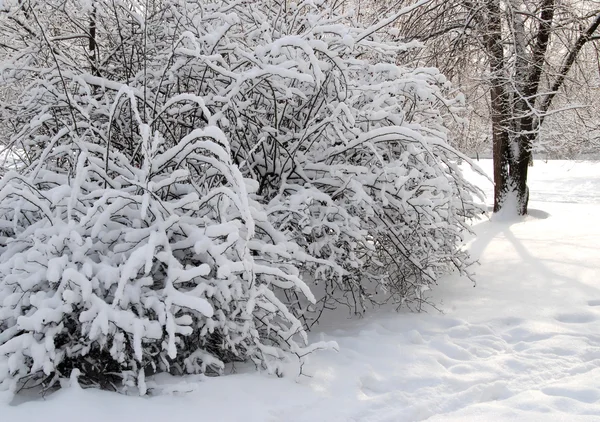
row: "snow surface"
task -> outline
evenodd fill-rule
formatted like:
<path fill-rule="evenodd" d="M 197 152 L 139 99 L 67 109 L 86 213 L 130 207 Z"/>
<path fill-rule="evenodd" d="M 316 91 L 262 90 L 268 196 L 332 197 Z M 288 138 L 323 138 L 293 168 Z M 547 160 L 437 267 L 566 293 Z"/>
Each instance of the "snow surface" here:
<path fill-rule="evenodd" d="M 467 246 L 480 260 L 475 289 L 470 281 L 448 276 L 433 293 L 432 299 L 444 313 L 410 314 L 380 311 L 358 320 L 340 316 L 312 334 L 318 339 L 338 341 L 340 352 L 327 351 L 313 354 L 304 368 L 306 376 L 279 379 L 240 368 L 232 375 L 195 381 L 189 378 L 185 393 L 165 394 L 148 398 L 130 397 L 94 390 L 82 390 L 75 385 L 44 398 L 0 396 L 0 421 L 134 421 L 194 420 L 237 421 L 476 421 L 502 420 L 553 421 L 600 420 L 600 226 L 600 162 L 537 161 L 531 171 L 531 216 L 500 222 L 485 219 L 474 226 L 477 235 Z M 491 195 L 492 185 L 469 171 L 469 177 L 479 183 Z M 482 168 L 491 172 L 491 161 L 481 161 Z"/>

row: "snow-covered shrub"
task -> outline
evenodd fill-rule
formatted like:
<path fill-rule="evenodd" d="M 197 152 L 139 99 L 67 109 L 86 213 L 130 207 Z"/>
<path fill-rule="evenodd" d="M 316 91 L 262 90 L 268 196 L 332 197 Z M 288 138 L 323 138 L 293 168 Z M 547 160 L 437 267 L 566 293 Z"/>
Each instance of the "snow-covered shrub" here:
<path fill-rule="evenodd" d="M 323 309 L 341 303 L 360 313 L 371 303 L 421 304 L 423 291 L 451 267 L 466 275 L 469 259 L 459 243 L 468 219 L 478 211 L 471 198 L 476 189 L 464 180 L 455 162 L 458 154 L 446 144 L 445 113 L 451 113 L 461 99 L 446 99 L 447 81 L 434 69 L 409 69 L 396 63 L 399 53 L 415 46 L 381 38 L 378 34 L 393 17 L 368 29 L 355 26 L 351 17 L 337 14 L 326 1 L 293 2 L 269 0 L 216 1 L 168 0 L 139 3 L 135 1 L 32 0 L 26 3 L 4 2 L 14 33 L 15 50 L 2 62 L 0 83 L 14 100 L 0 111 L 15 127 L 3 141 L 21 161 L 0 183 L 0 382 L 9 387 L 32 379 L 49 383 L 79 368 L 84 382 L 102 385 L 119 382 L 145 390 L 145 375 L 163 370 L 175 373 L 220 372 L 227 361 L 251 361 L 278 374 L 281 360 L 290 354 L 303 355 L 324 344 L 307 345 L 304 328 L 314 323 Z"/>
<path fill-rule="evenodd" d="M 306 255 L 270 224 L 263 205 L 251 197 L 258 186 L 253 180 L 244 178 L 232 160 L 231 144 L 202 98 L 190 92 L 179 95 L 166 85 L 165 92 L 151 85 L 152 77 L 143 75 L 162 67 L 171 70 L 173 50 L 167 38 L 160 42 L 151 42 L 152 26 L 159 27 L 158 17 L 146 26 L 135 10 L 114 9 L 119 19 L 138 16 L 138 29 L 129 30 L 129 41 L 101 66 L 77 66 L 77 49 L 61 50 L 50 42 L 50 35 L 62 40 L 52 20 L 44 21 L 42 11 L 52 9 L 52 2 L 32 3 L 31 9 L 14 8 L 12 18 L 37 20 L 41 34 L 36 47 L 25 48 L 3 63 L 2 80 L 7 87 L 26 86 L 7 114 L 14 113 L 16 130 L 7 142 L 23 159 L 17 169 L 5 175 L 0 184 L 0 385 L 8 388 L 39 383 L 48 386 L 78 368 L 81 382 L 108 388 L 137 387 L 145 393 L 145 375 L 163 371 L 174 373 L 220 373 L 227 362 L 248 360 L 276 375 L 289 355 L 303 356 L 321 345 L 308 345 L 303 326 L 281 299 L 289 295 L 314 302 L 311 291 L 299 277 L 297 259 Z M 63 19 L 65 32 L 77 13 L 77 2 L 67 2 Z M 106 3 L 96 2 L 95 16 L 100 23 L 113 16 Z M 97 44 L 111 45 L 110 33 L 97 32 Z M 139 53 L 140 38 L 149 40 L 146 52 Z M 32 63 L 45 69 L 35 73 Z M 141 80 L 127 80 L 134 74 Z"/>
<path fill-rule="evenodd" d="M 287 242 L 276 245 L 256 233 L 255 217 L 264 231 L 269 229 L 260 207 L 247 193 L 257 186 L 244 178 L 232 163 L 228 140 L 215 125 L 193 131 L 173 147 L 165 147 L 163 135 L 140 120 L 133 93 L 127 90 L 139 126 L 140 166 L 131 165 L 131 157 L 97 144 L 94 133 L 63 132 L 62 137 L 45 149 L 36 166 L 20 173 L 12 172 L 5 176 L 0 187 L 0 213 L 5 245 L 0 263 L 0 380 L 9 383 L 29 377 L 68 375 L 74 367 L 82 371 L 85 382 L 108 383 L 111 374 L 122 376 L 126 385 L 137 384 L 143 393 L 145 372 L 166 371 L 177 373 L 220 372 L 225 362 L 250 360 L 276 374 L 287 351 L 300 355 L 310 352 L 302 325 L 273 292 L 275 288 L 314 299 L 307 285 L 298 278 L 296 267 L 290 264 Z M 175 98 L 167 108 L 187 99 Z"/>
<path fill-rule="evenodd" d="M 285 243 L 274 247 L 255 235 L 254 215 L 261 217 L 260 205 L 248 199 L 248 185 L 231 161 L 228 142 L 221 130 L 213 126 L 193 131 L 173 147 L 165 147 L 162 134 L 139 120 L 141 166 L 133 166 L 130 157 L 97 144 L 93 131 L 86 134 L 64 133 L 60 140 L 46 148 L 37 166 L 18 174 L 12 171 L 3 178 L 0 188 L 0 215 L 5 245 L 0 263 L 0 382 L 10 383 L 28 378 L 68 376 L 74 367 L 82 371 L 83 381 L 108 386 L 119 375 L 127 385 L 137 385 L 144 392 L 144 377 L 147 372 L 168 371 L 175 373 L 221 372 L 226 361 L 250 360 L 276 374 L 279 370 L 278 362 L 288 351 L 301 355 L 309 351 L 301 324 L 275 295 L 271 286 L 301 294 L 314 301 L 308 287 L 298 277 L 294 266 L 287 265 Z M 263 255 L 255 259 L 253 250 L 263 250 Z"/>
<path fill-rule="evenodd" d="M 420 305 L 423 291 L 451 267 L 466 275 L 469 259 L 460 245 L 467 219 L 481 211 L 471 200 L 477 189 L 464 180 L 455 163 L 460 155 L 448 145 L 444 117 L 461 105 L 461 97 L 445 99 L 449 84 L 437 70 L 428 68 L 410 69 L 396 63 L 400 53 L 417 46 L 379 37 L 378 30 L 385 27 L 385 21 L 368 28 L 355 27 L 350 18 L 335 13 L 327 2 L 304 1 L 297 3 L 262 1 L 228 3 L 206 2 L 193 9 L 172 8 L 172 19 L 188 29 L 172 57 L 179 64 L 160 81 L 162 87 L 178 85 L 182 73 L 219 119 L 219 124 L 231 142 L 234 157 L 244 175 L 257 181 L 259 200 L 265 204 L 271 222 L 314 258 L 302 266 L 303 276 L 322 292 L 321 307 L 340 302 L 361 313 L 368 302 L 388 301 Z M 311 307 L 295 310 L 306 318 Z"/>

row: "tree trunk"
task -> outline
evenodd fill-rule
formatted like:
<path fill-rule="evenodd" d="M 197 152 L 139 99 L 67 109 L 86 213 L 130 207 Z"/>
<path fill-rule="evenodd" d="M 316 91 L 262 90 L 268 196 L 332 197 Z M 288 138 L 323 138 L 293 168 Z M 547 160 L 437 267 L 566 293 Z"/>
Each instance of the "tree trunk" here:
<path fill-rule="evenodd" d="M 89 19 L 88 32 L 89 30 L 88 39 L 88 49 L 89 59 L 91 67 L 91 71 L 92 75 L 96 76 L 100 76 L 98 65 L 98 58 L 96 53 L 97 45 L 96 35 L 97 23 L 97 12 L 94 0 L 91 5 L 91 11 Z"/>
<path fill-rule="evenodd" d="M 511 188 L 511 180 L 510 163 L 511 161 L 509 132 L 503 124 L 505 120 L 505 115 L 502 111 L 502 100 L 498 96 L 497 89 L 491 88 L 492 104 L 492 126 L 494 181 L 494 206 L 493 211 L 498 212 L 502 207 Z"/>
<path fill-rule="evenodd" d="M 501 12 L 498 0 L 488 0 L 486 4 L 487 8 L 487 31 L 484 37 L 489 58 L 491 78 L 491 86 L 490 90 L 491 100 L 492 133 L 494 174 L 494 212 L 499 212 L 508 194 L 511 190 L 511 175 L 510 171 L 511 153 L 509 132 L 510 112 L 506 87 L 506 77 L 501 28 Z"/>
<path fill-rule="evenodd" d="M 519 155 L 518 160 L 514 160 L 511 164 L 511 177 L 513 181 L 517 200 L 517 211 L 519 215 L 526 215 L 528 210 L 529 190 L 527 184 L 528 171 L 531 158 L 531 135 L 523 134 L 519 134 L 518 144 L 519 146 Z"/>
<path fill-rule="evenodd" d="M 519 14 L 512 15 L 509 24 L 515 33 L 513 37 L 516 80 L 512 84 L 512 99 L 505 88 L 501 94 L 494 94 L 502 79 L 492 80 L 492 122 L 494 133 L 495 200 L 494 212 L 500 211 L 508 193 L 516 196 L 516 212 L 520 215 L 527 214 L 529 191 L 527 186 L 528 168 L 532 158 L 531 151 L 533 141 L 538 128 L 530 102 L 535 103 L 535 97 L 538 92 L 540 79 L 548 46 L 556 6 L 554 0 L 542 0 L 539 25 L 532 48 L 531 56 L 528 57 L 523 39 L 525 28 Z M 488 50 L 492 72 L 496 69 L 502 69 L 506 75 L 502 43 L 502 25 L 499 5 L 493 0 L 488 0 L 488 10 L 489 16 L 488 27 L 495 42 L 488 41 Z M 494 103 L 494 96 L 502 95 L 505 102 L 497 101 L 497 107 Z M 511 110 L 509 101 L 513 102 Z"/>

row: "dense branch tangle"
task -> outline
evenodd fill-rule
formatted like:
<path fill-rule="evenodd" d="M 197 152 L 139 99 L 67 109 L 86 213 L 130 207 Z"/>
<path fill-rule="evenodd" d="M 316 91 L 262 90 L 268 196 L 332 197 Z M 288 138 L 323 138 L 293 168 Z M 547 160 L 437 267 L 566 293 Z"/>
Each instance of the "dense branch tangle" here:
<path fill-rule="evenodd" d="M 15 6 L 6 13 L 23 24 L 3 29 L 19 32 L 2 66 L 2 89 L 7 93 L 2 122 L 12 120 L 16 131 L 1 136 L 12 157 L 22 156 L 0 184 L 0 304 L 0 332 L 0 383 L 13 389 L 27 375 L 48 387 L 93 355 L 82 368 L 85 383 L 147 390 L 145 377 L 156 372 L 221 374 L 228 363 L 247 361 L 278 375 L 286 362 L 328 345 L 307 343 L 306 328 L 314 324 L 325 309 L 343 305 L 352 313 L 362 313 L 372 305 L 389 302 L 418 309 L 428 300 L 425 293 L 444 272 L 455 271 L 469 278 L 471 260 L 461 244 L 469 219 L 483 211 L 472 199 L 480 191 L 463 178 L 457 162 L 466 158 L 448 145 L 445 118 L 462 106 L 462 98 L 450 96 L 448 80 L 435 69 L 398 64 L 417 44 L 400 42 L 387 32 L 396 20 L 417 10 L 417 2 L 369 26 L 355 25 L 352 17 L 335 13 L 328 2 L 163 0 L 159 1 L 95 1 L 82 4 L 77 0 L 29 0 L 25 10 Z M 25 30 L 37 16 L 38 33 Z M 106 367 L 116 378 L 99 379 Z M 36 354 L 46 344 L 55 348 Z"/>

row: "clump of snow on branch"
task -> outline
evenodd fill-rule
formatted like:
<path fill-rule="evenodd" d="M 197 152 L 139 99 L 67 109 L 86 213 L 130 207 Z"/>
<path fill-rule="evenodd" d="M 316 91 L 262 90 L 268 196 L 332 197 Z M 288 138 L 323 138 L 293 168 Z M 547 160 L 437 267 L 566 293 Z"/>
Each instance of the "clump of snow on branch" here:
<path fill-rule="evenodd" d="M 287 360 L 333 344 L 308 343 L 305 329 L 316 322 L 324 309 L 341 304 L 360 314 L 373 304 L 389 302 L 420 308 L 425 293 L 441 274 L 453 269 L 468 277 L 469 257 L 460 245 L 469 218 L 480 211 L 471 198 L 478 191 L 463 178 L 456 162 L 460 155 L 448 145 L 444 119 L 461 101 L 446 98 L 447 82 L 434 68 L 410 69 L 396 63 L 399 53 L 415 46 L 386 41 L 385 24 L 363 29 L 330 8 L 329 2 L 213 1 L 172 0 L 150 4 L 68 1 L 59 8 L 51 0 L 11 6 L 6 13 L 24 24 L 16 26 L 15 53 L 4 59 L 0 81 L 11 93 L 12 103 L 2 108 L 3 119 L 11 117 L 15 130 L 2 141 L 20 161 L 0 182 L 0 385 L 13 390 L 30 382 L 49 386 L 78 369 L 82 382 L 107 388 L 147 390 L 146 377 L 155 373 L 221 373 L 228 362 L 248 361 L 279 375 Z M 81 22 L 94 22 L 95 38 L 84 45 L 76 41 Z"/>

